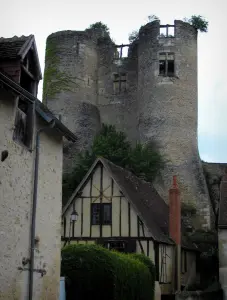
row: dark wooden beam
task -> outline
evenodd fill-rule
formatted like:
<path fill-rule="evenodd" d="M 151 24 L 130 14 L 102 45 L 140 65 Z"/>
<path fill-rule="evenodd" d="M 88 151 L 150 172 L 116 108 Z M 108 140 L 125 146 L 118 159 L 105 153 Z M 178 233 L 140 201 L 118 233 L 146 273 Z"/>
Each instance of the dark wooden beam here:
<path fill-rule="evenodd" d="M 121 219 L 122 207 L 122 197 L 120 197 L 120 206 L 119 221 L 119 236 L 121 236 L 121 229 L 122 223 Z"/>
<path fill-rule="evenodd" d="M 92 189 L 93 177 L 93 173 L 91 174 L 90 183 L 90 238 L 92 235 L 92 212 L 91 208 L 92 206 Z"/>
<path fill-rule="evenodd" d="M 32 80 L 37 81 L 37 78 L 25 67 L 22 63 L 21 66 L 22 69 Z"/>
<path fill-rule="evenodd" d="M 129 238 L 131 235 L 131 206 L 129 201 L 128 203 L 128 232 Z"/>

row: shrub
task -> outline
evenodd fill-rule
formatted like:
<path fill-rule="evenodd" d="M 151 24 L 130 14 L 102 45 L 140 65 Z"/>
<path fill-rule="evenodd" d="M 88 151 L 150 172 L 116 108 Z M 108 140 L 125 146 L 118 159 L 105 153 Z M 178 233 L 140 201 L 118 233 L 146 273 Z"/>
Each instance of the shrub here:
<path fill-rule="evenodd" d="M 147 266 L 151 274 L 152 280 L 154 282 L 155 282 L 156 276 L 155 266 L 153 262 L 154 261 L 151 261 L 149 257 L 145 256 L 144 254 L 134 253 L 135 254 L 131 254 L 132 258 L 136 259 L 140 261 Z"/>
<path fill-rule="evenodd" d="M 105 299 L 112 300 L 153 300 L 154 296 L 154 281 L 149 271 L 148 264 L 143 263 L 144 259 L 135 259 L 133 255 L 122 254 L 114 251 L 110 251 L 97 245 L 69 245 L 62 250 L 62 267 L 61 271 L 62 275 L 66 277 L 66 282 L 70 282 L 66 286 L 67 298 L 68 300 L 75 299 L 83 300 L 95 297 L 100 300 Z"/>
<path fill-rule="evenodd" d="M 209 22 L 205 20 L 202 16 L 198 15 L 199 16 L 194 15 L 189 19 L 185 18 L 184 21 L 187 22 L 196 28 L 196 29 L 201 31 L 202 32 L 207 32 L 208 30 L 208 26 Z"/>

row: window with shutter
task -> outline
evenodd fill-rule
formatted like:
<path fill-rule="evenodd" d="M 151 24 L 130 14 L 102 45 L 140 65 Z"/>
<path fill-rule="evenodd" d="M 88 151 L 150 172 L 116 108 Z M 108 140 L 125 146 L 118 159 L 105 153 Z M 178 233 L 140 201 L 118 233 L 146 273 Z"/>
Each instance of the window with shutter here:
<path fill-rule="evenodd" d="M 33 135 L 33 109 L 32 104 L 29 103 L 20 97 L 18 101 L 18 105 L 16 109 L 15 122 L 13 137 L 14 140 L 22 145 L 27 146 L 25 147 L 31 148 Z"/>

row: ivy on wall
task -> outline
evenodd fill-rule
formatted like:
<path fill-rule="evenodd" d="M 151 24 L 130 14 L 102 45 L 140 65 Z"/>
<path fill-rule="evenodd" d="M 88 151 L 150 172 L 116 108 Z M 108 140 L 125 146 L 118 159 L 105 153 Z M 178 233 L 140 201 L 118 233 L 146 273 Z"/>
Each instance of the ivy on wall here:
<path fill-rule="evenodd" d="M 44 103 L 46 102 L 47 98 L 52 98 L 58 93 L 62 91 L 71 91 L 72 89 L 72 85 L 76 86 L 77 84 L 75 80 L 76 78 L 68 75 L 67 73 L 59 70 L 59 67 L 60 59 L 57 53 L 57 45 L 54 41 L 50 40 L 47 40 L 46 49 L 45 70 L 44 74 L 43 91 L 43 99 Z"/>

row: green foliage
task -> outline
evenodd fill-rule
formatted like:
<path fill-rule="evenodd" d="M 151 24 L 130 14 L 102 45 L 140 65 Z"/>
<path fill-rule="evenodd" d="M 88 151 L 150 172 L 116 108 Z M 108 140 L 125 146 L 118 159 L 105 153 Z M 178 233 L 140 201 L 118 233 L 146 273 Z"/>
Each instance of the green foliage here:
<path fill-rule="evenodd" d="M 185 18 L 184 21 L 187 22 L 196 28 L 196 29 L 201 31 L 202 32 L 207 32 L 208 30 L 208 23 L 209 25 L 208 21 L 205 20 L 202 16 L 198 15 L 199 16 L 193 15 L 192 15 L 190 19 Z"/>
<path fill-rule="evenodd" d="M 60 59 L 57 53 L 57 46 L 50 38 L 48 41 L 47 39 L 46 50 L 46 56 L 45 69 L 43 85 L 43 98 L 44 104 L 48 97 L 53 97 L 58 93 L 62 91 L 71 90 L 71 86 L 73 85 L 77 85 L 74 78 L 70 76 L 65 72 L 59 71 L 59 65 Z"/>
<path fill-rule="evenodd" d="M 196 209 L 195 205 L 191 204 L 183 203 L 181 203 L 181 211 L 183 216 L 185 216 L 189 214 L 191 215 L 195 215 L 196 213 Z"/>
<path fill-rule="evenodd" d="M 131 43 L 139 39 L 139 30 L 135 30 L 130 33 L 128 38 L 130 43 Z M 159 18 L 157 16 L 153 15 L 149 15 L 147 18 L 147 23 L 150 23 L 155 21 L 159 21 Z"/>
<path fill-rule="evenodd" d="M 100 21 L 101 22 L 97 22 L 95 23 L 90 25 L 89 28 L 89 29 L 102 30 L 109 35 L 110 31 L 109 33 L 109 29 L 108 26 Z"/>
<path fill-rule="evenodd" d="M 155 290 L 155 286 L 156 274 L 155 266 L 153 262 L 146 256 L 143 254 L 133 253 L 135 254 L 131 254 L 131 256 L 132 258 L 140 261 L 147 266 L 151 275 L 152 279 L 152 287 L 151 285 L 152 290 Z"/>
<path fill-rule="evenodd" d="M 70 245 L 62 249 L 62 261 L 61 270 L 62 276 L 66 277 L 68 283 L 66 288 L 68 300 L 75 299 L 89 299 L 94 297 L 100 300 L 104 299 L 115 300 L 134 300 L 138 299 L 145 300 L 154 300 L 154 283 L 149 270 L 146 265 L 137 259 L 133 259 L 130 255 L 123 254 L 108 250 L 96 245 Z"/>
<path fill-rule="evenodd" d="M 159 175 L 161 170 L 164 168 L 165 162 L 157 147 L 154 143 L 149 143 L 145 145 L 138 144 L 133 148 L 123 132 L 118 132 L 114 126 L 110 125 L 103 125 L 100 134 L 95 137 L 91 150 L 79 154 L 75 161 L 75 165 L 71 174 L 65 174 L 63 178 L 63 205 L 83 178 L 97 157 L 103 157 L 109 160 L 115 164 L 127 169 L 139 177 L 147 181 L 152 181 Z"/>

